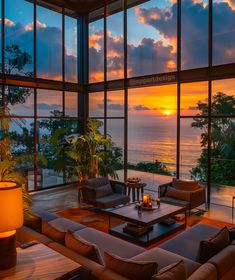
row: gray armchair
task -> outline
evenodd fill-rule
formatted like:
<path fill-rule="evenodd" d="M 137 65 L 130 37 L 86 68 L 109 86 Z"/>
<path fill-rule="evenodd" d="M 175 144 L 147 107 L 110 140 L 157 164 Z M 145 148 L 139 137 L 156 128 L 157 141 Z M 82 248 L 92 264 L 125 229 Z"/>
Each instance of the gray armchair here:
<path fill-rule="evenodd" d="M 127 204 L 130 200 L 129 196 L 126 195 L 126 187 L 125 183 L 122 182 L 109 180 L 107 177 L 98 177 L 100 178 L 95 178 L 87 180 L 83 185 L 82 188 L 83 202 L 93 205 L 96 207 L 101 209 L 112 208 L 122 204 Z"/>
<path fill-rule="evenodd" d="M 188 180 L 181 180 L 174 178 L 173 178 L 172 182 L 167 183 L 165 184 L 159 185 L 159 196 L 163 202 L 184 206 L 190 211 L 191 210 L 200 206 L 201 205 L 206 203 L 206 195 L 205 188 L 198 183 L 199 182 Z"/>

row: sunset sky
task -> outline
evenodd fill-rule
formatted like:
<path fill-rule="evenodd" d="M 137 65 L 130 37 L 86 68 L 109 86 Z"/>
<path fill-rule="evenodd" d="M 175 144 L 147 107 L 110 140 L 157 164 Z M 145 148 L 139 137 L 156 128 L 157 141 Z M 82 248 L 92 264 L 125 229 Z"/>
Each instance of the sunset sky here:
<path fill-rule="evenodd" d="M 172 71 L 176 70 L 176 54 L 177 36 L 176 32 L 177 22 L 177 6 L 176 1 L 168 0 L 152 0 L 127 10 L 128 54 L 128 76 L 138 76 Z M 201 67 L 206 67 L 208 62 L 208 1 L 200 0 L 182 0 L 182 69 L 187 69 Z M 234 1 L 228 0 L 221 1 L 217 0 L 213 2 L 213 63 L 214 65 L 234 62 L 235 52 L 235 6 Z M 121 11 L 118 14 L 107 17 L 107 25 L 108 79 L 123 78 L 123 15 Z M 90 39 L 90 82 L 103 81 L 103 19 L 90 23 L 89 29 Z"/>
<path fill-rule="evenodd" d="M 62 14 L 44 8 L 40 6 L 37 6 L 37 73 L 39 77 L 49 79 L 62 80 Z M 33 54 L 33 4 L 27 1 L 21 0 L 7 0 L 5 3 L 5 32 L 6 36 L 5 41 L 6 46 L 10 46 L 14 44 L 18 45 L 22 51 L 24 51 L 30 54 L 32 58 L 32 63 L 25 66 L 25 70 L 29 71 L 33 71 L 33 63 L 34 59 Z M 74 18 L 65 17 L 65 58 L 66 80 L 76 82 L 77 78 L 77 22 Z"/>

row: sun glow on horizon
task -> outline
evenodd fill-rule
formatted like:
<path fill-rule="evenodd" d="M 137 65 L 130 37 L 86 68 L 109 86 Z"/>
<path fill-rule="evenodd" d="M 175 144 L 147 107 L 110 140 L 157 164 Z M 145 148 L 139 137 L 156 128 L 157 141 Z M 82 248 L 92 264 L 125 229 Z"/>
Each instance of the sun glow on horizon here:
<path fill-rule="evenodd" d="M 171 110 L 165 109 L 167 110 L 163 110 L 162 114 L 165 116 L 169 116 L 173 115 L 173 111 Z"/>

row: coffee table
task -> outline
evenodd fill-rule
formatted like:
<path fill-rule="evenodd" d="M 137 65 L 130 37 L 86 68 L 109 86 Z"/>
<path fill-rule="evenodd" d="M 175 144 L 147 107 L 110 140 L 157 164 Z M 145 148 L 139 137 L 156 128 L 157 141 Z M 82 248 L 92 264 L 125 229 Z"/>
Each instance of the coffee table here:
<path fill-rule="evenodd" d="M 180 230 L 185 228 L 187 223 L 186 218 L 186 207 L 177 206 L 165 203 L 161 203 L 160 208 L 152 210 L 143 210 L 141 214 L 139 214 L 134 204 L 127 205 L 113 210 L 103 210 L 109 217 L 109 233 L 118 237 L 124 239 L 128 241 L 145 247 L 150 245 L 161 240 L 166 237 Z M 128 233 L 124 232 L 123 229 L 126 226 L 127 222 L 146 227 L 153 228 L 146 233 L 138 237 Z M 168 225 L 161 223 L 169 218 L 172 218 L 173 216 L 181 213 L 185 213 L 185 219 L 182 221 L 177 221 L 173 224 Z M 117 225 L 119 226 L 112 227 L 112 216 L 125 221 L 124 223 Z"/>

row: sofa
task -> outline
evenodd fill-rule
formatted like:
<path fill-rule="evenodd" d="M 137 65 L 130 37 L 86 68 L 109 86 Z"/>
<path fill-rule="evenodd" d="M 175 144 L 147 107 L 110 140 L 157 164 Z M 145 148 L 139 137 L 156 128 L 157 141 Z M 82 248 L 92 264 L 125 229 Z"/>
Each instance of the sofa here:
<path fill-rule="evenodd" d="M 188 180 L 182 180 L 175 178 L 173 178 L 172 182 L 169 182 L 158 186 L 159 197 L 161 198 L 161 201 L 172 204 L 183 206 L 185 206 L 189 211 L 202 205 L 206 203 L 206 196 L 205 187 L 204 187 L 197 182 L 196 181 Z"/>
<path fill-rule="evenodd" d="M 46 211 L 38 207 L 33 207 L 33 212 L 37 215 L 41 217 L 43 221 L 48 221 L 58 229 L 65 232 L 68 230 L 75 232 L 84 239 L 97 245 L 102 256 L 107 252 L 114 254 L 120 257 L 135 261 L 153 261 L 158 263 L 158 270 L 178 261 L 183 260 L 185 265 L 188 280 L 232 280 L 235 272 L 235 243 L 228 246 L 217 254 L 204 264 L 201 264 L 196 261 L 196 256 L 200 241 L 206 239 L 217 232 L 219 228 L 213 226 L 202 224 L 198 224 L 169 240 L 157 247 L 148 250 L 108 234 L 61 217 L 55 214 Z M 24 243 L 33 240 L 37 240 L 51 248 L 85 267 L 89 273 L 88 279 L 113 280 L 129 280 L 117 273 L 95 262 L 88 258 L 81 255 L 59 243 L 54 241 L 44 234 L 37 232 L 27 226 L 23 226 L 16 231 L 17 243 Z"/>
<path fill-rule="evenodd" d="M 98 208 L 101 209 L 112 208 L 118 206 L 122 204 L 127 204 L 130 200 L 129 196 L 126 195 L 126 187 L 125 183 L 117 181 L 109 180 L 108 177 L 97 177 L 99 178 L 95 178 L 89 179 L 83 183 L 82 188 L 83 202 L 93 205 Z"/>

